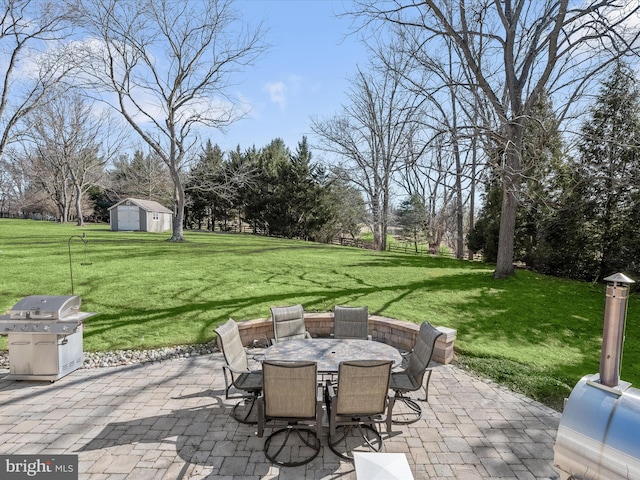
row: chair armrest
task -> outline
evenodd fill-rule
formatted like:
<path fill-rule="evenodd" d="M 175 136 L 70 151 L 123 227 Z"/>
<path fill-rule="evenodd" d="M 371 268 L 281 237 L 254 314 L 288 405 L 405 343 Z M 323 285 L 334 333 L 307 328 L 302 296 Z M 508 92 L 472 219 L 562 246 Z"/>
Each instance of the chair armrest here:
<path fill-rule="evenodd" d="M 256 354 L 252 355 L 252 358 L 254 361 L 261 362 L 264 360 L 264 353 L 258 353 L 260 354 Z"/>
<path fill-rule="evenodd" d="M 236 374 L 250 373 L 250 370 L 241 370 L 235 369 L 230 366 L 227 364 L 226 364 L 222 366 L 222 368 Z"/>
<path fill-rule="evenodd" d="M 401 364 L 402 367 L 405 368 L 408 366 L 408 362 L 413 350 L 405 352 L 401 352 L 402 361 Z"/>
<path fill-rule="evenodd" d="M 326 383 L 327 395 L 329 400 L 332 401 L 337 395 L 336 389 L 336 385 L 329 380 L 327 380 Z"/>

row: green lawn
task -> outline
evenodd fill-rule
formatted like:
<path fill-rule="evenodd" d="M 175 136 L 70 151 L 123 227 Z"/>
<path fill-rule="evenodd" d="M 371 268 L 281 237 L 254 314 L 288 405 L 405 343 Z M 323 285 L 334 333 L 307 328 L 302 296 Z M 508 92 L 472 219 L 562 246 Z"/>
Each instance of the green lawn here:
<path fill-rule="evenodd" d="M 426 321 L 457 329 L 456 349 L 459 363 L 558 409 L 579 378 L 598 371 L 605 287 L 548 277 L 523 270 L 509 280 L 493 280 L 491 265 L 439 257 L 416 256 L 238 234 L 186 232 L 186 242 L 179 244 L 167 242 L 168 234 L 110 232 L 108 225 L 73 226 L 44 222 L 0 219 L 0 311 L 5 311 L 26 295 L 70 295 L 69 237 L 86 232 L 87 252 L 80 238 L 71 239 L 74 285 L 74 293 L 83 297 L 83 310 L 100 313 L 85 322 L 84 347 L 88 352 L 207 342 L 214 337 L 213 328 L 230 317 L 240 320 L 268 317 L 270 306 L 301 303 L 307 311 L 330 311 L 335 304 L 367 305 L 371 313 L 416 322 Z M 636 294 L 630 300 L 621 378 L 640 385 L 640 334 L 637 317 L 640 310 Z M 5 336 L 0 348 L 6 348 Z"/>

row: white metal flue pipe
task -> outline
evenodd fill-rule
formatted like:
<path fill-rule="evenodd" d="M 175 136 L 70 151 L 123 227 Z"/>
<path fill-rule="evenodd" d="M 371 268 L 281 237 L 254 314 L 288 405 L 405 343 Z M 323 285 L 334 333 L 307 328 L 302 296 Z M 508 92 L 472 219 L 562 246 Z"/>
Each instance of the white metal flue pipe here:
<path fill-rule="evenodd" d="M 620 382 L 620 373 L 627 309 L 629 285 L 633 280 L 619 273 L 603 279 L 607 282 L 603 329 L 603 335 L 600 365 L 600 383 L 608 387 L 616 387 Z"/>

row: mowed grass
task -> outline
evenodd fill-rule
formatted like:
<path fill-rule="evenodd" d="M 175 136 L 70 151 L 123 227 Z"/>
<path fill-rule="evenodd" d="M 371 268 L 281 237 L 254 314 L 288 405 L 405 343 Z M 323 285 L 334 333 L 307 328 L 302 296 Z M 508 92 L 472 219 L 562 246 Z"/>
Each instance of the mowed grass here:
<path fill-rule="evenodd" d="M 167 243 L 168 233 L 111 232 L 108 225 L 75 226 L 44 222 L 0 219 L 0 313 L 9 309 L 25 295 L 71 295 L 69 244 L 71 252 L 75 294 L 81 296 L 84 310 L 99 313 L 85 322 L 84 351 L 155 348 L 170 345 L 204 343 L 214 338 L 213 328 L 230 318 L 241 320 L 269 317 L 270 306 L 301 303 L 307 311 L 328 311 L 336 304 L 367 305 L 371 313 L 418 323 L 424 321 L 457 329 L 456 350 L 460 364 L 558 409 L 581 376 L 598 372 L 604 305 L 604 286 L 559 279 L 524 271 L 507 280 L 492 279 L 493 265 L 444 258 L 371 251 L 299 241 L 235 234 L 185 232 L 186 243 Z M 622 379 L 640 385 L 640 338 L 638 298 L 634 295 L 630 298 L 622 371 Z M 87 246 L 78 237 L 85 231 Z M 6 336 L 0 346 L 6 349 Z"/>

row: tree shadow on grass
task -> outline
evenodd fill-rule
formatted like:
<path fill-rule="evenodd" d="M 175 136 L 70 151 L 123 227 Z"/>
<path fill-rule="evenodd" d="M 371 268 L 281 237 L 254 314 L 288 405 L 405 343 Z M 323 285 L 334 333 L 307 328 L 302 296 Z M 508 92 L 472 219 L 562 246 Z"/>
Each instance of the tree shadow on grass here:
<path fill-rule="evenodd" d="M 532 367 L 542 368 L 554 377 L 567 381 L 567 376 L 579 378 L 584 374 L 592 372 L 597 356 L 601 332 L 601 313 L 604 297 L 593 293 L 589 288 L 576 288 L 575 283 L 559 282 L 550 291 L 548 283 L 541 283 L 539 287 L 528 278 L 500 281 L 488 277 L 485 269 L 478 268 L 399 284 L 378 286 L 364 278 L 350 278 L 349 284 L 358 283 L 356 287 L 346 288 L 318 283 L 312 288 L 305 290 L 199 302 L 191 302 L 169 307 L 130 309 L 124 312 L 96 316 L 89 320 L 84 336 L 117 334 L 118 329 L 135 322 L 143 332 L 162 328 L 163 324 L 185 319 L 209 317 L 199 325 L 201 338 L 212 338 L 215 326 L 231 317 L 239 321 L 247 319 L 236 316 L 247 310 L 264 310 L 263 318 L 269 315 L 269 306 L 302 303 L 308 312 L 317 305 L 353 303 L 360 304 L 376 296 L 385 299 L 369 311 L 373 314 L 386 315 L 391 311 L 403 311 L 402 303 L 424 295 L 424 315 L 420 318 L 399 318 L 419 322 L 427 319 L 437 325 L 449 326 L 457 330 L 456 348 L 462 353 L 485 358 L 527 363 L 532 361 Z M 539 352 L 548 352 L 561 358 L 561 351 L 567 352 L 566 363 L 546 362 Z M 573 319 L 570 306 L 572 305 L 583 304 Z M 439 295 L 438 305 L 430 305 L 429 297 Z M 564 303 L 567 314 L 557 314 L 556 310 Z M 500 349 L 492 350 L 492 345 L 500 345 Z"/>
<path fill-rule="evenodd" d="M 228 287 L 211 274 L 211 269 L 195 272 L 195 280 L 181 288 L 180 281 L 157 276 L 158 288 L 167 294 L 150 291 L 157 304 L 149 306 L 149 299 L 141 299 L 140 306 L 126 307 L 114 312 L 114 302 L 91 303 L 91 309 L 101 313 L 85 322 L 85 339 L 113 338 L 115 344 L 141 348 L 161 346 L 163 332 L 176 333 L 175 322 L 185 324 L 186 337 L 204 343 L 213 339 L 215 326 L 231 317 L 238 321 L 269 316 L 270 306 L 301 303 L 307 311 L 327 311 L 337 304 L 368 305 L 371 313 L 417 322 L 427 319 L 437 325 L 449 326 L 457 330 L 456 348 L 461 353 L 488 360 L 488 370 L 502 361 L 520 362 L 524 367 L 542 369 L 558 381 L 573 385 L 583 374 L 592 373 L 598 359 L 604 298 L 602 289 L 560 280 L 537 282 L 533 273 L 521 271 L 512 279 L 496 281 L 492 277 L 493 265 L 439 257 L 425 257 L 383 252 L 355 252 L 332 271 L 312 268 L 304 270 L 304 261 L 315 261 L 313 254 L 301 261 L 294 251 L 329 250 L 336 247 L 318 244 L 292 245 L 288 242 L 264 245 L 251 243 L 245 247 L 192 243 L 187 250 L 166 243 L 151 252 L 137 247 L 141 244 L 158 241 L 140 236 L 128 249 L 125 242 L 119 242 L 124 250 L 117 249 L 118 256 L 148 258 L 150 264 L 164 255 L 203 255 L 203 266 L 211 253 L 216 260 L 231 252 L 246 255 L 246 261 L 232 264 L 240 273 Z M 285 256 L 270 274 L 259 275 L 260 288 L 254 293 L 239 283 L 245 275 L 249 286 L 257 260 L 262 269 L 268 268 L 269 258 L 262 257 L 267 251 L 291 251 L 293 262 L 289 264 Z M 629 324 L 625 353 L 631 352 L 633 358 L 640 358 L 639 327 Z M 79 279 L 76 284 L 90 300 L 92 289 L 102 290 L 109 277 Z M 640 383 L 640 367 L 630 366 L 628 381 Z M 94 262 L 110 252 L 90 252 Z M 126 282 L 119 282 L 119 288 L 126 288 Z M 243 288 L 233 295 L 237 284 Z M 121 274 L 116 269 L 113 279 Z M 171 299 L 163 303 L 163 295 Z M 179 256 L 174 264 L 179 268 Z M 140 342 L 145 335 L 148 342 Z M 215 297 L 221 293 L 227 298 Z M 397 282 L 394 275 L 402 276 Z"/>

